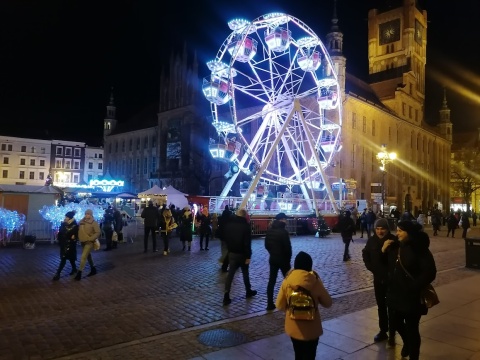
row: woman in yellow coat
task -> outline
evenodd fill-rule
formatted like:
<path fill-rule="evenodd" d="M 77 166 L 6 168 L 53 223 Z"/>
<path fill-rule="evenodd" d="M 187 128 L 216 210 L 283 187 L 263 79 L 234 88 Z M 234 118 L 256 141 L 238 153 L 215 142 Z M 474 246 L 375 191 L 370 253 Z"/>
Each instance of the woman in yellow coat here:
<path fill-rule="evenodd" d="M 325 288 L 318 274 L 312 270 L 313 261 L 310 255 L 302 251 L 296 257 L 294 263 L 294 267 L 286 276 L 282 283 L 276 302 L 277 308 L 286 312 L 285 321 L 285 332 L 291 338 L 295 354 L 295 360 L 313 360 L 315 359 L 319 338 L 323 333 L 320 313 L 318 309 L 318 304 L 328 309 L 332 304 L 332 300 L 328 292 Z M 313 310 L 314 314 L 311 320 L 302 320 L 296 319 L 292 312 L 292 307 L 289 305 L 293 291 L 298 291 L 301 287 L 310 295 L 313 300 L 314 306 Z"/>

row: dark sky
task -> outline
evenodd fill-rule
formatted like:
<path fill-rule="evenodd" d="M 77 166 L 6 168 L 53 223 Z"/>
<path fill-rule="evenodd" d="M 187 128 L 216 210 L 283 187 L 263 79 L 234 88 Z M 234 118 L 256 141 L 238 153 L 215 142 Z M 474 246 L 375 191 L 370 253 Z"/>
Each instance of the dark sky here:
<path fill-rule="evenodd" d="M 205 62 L 214 58 L 223 41 L 230 33 L 227 22 L 233 18 L 241 17 L 251 20 L 270 12 L 285 12 L 302 20 L 323 40 L 330 27 L 334 0 L 222 1 L 204 0 L 163 2 L 155 0 L 98 0 L 92 1 L 66 0 L 1 0 L 0 6 L 0 134 L 9 133 L 13 128 L 20 137 L 48 137 L 85 141 L 92 145 L 100 145 L 105 108 L 113 85 L 118 121 L 124 121 L 158 98 L 160 72 L 167 63 L 173 50 L 180 53 L 185 43 L 190 54 L 197 53 L 202 77 L 208 74 Z M 442 102 L 443 86 L 447 86 L 447 97 L 454 124 L 454 131 L 480 126 L 478 93 L 480 94 L 480 53 L 477 48 L 479 31 L 477 17 L 480 12 L 480 2 L 476 0 L 457 2 L 463 6 L 446 7 L 433 0 L 420 1 L 428 12 L 427 93 L 426 110 L 428 119 L 436 119 Z M 344 53 L 347 58 L 347 71 L 365 80 L 368 72 L 367 45 L 367 10 L 386 1 L 350 0 L 337 0 L 337 9 L 340 29 L 344 34 Z"/>

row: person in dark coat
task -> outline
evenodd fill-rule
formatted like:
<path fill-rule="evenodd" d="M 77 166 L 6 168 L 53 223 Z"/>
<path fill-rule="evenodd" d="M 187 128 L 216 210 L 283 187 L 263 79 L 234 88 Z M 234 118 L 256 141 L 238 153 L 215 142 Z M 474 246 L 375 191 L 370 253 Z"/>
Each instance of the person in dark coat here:
<path fill-rule="evenodd" d="M 109 251 L 113 249 L 114 248 L 113 243 L 114 220 L 114 214 L 113 210 L 110 205 L 105 211 L 102 222 L 102 229 L 105 236 L 106 242 L 106 247 L 103 251 Z"/>
<path fill-rule="evenodd" d="M 351 217 L 350 211 L 345 211 L 344 215 L 341 215 L 339 220 L 338 227 L 341 233 L 342 241 L 344 242 L 345 246 L 344 250 L 343 261 L 347 261 L 350 260 L 349 247 L 351 240 L 352 242 L 353 234 L 355 231 L 355 224 Z"/>
<path fill-rule="evenodd" d="M 152 201 L 148 201 L 148 207 L 144 208 L 140 216 L 144 219 L 144 253 L 146 253 L 148 249 L 148 238 L 150 233 L 152 234 L 152 238 L 153 252 L 157 252 L 158 250 L 156 244 L 156 231 L 158 230 L 160 221 L 160 213 L 158 209 L 154 206 Z"/>
<path fill-rule="evenodd" d="M 395 332 L 393 326 L 393 319 L 389 324 L 389 321 L 392 317 L 388 310 L 386 300 L 388 277 L 388 260 L 382 252 L 383 243 L 387 240 L 395 240 L 396 238 L 389 230 L 389 225 L 387 219 L 381 218 L 376 221 L 374 233 L 367 241 L 365 246 L 362 251 L 362 255 L 363 261 L 367 269 L 372 272 L 375 297 L 377 305 L 380 331 L 374 338 L 375 343 L 388 339 L 391 346 L 395 345 Z"/>
<path fill-rule="evenodd" d="M 374 225 L 377 218 L 376 214 L 374 213 L 372 208 L 369 208 L 366 216 L 367 234 L 367 238 L 370 238 L 374 232 Z"/>
<path fill-rule="evenodd" d="M 462 238 L 465 239 L 469 228 L 470 228 L 470 224 L 469 217 L 467 212 L 463 212 L 460 219 L 461 223 L 461 226 L 463 230 L 462 234 Z"/>
<path fill-rule="evenodd" d="M 118 242 L 122 242 L 124 241 L 123 234 L 122 229 L 123 231 L 123 217 L 121 213 L 118 209 L 117 207 L 113 207 L 113 215 L 114 219 L 113 226 L 114 230 L 117 234 L 118 238 L 118 241 L 114 242 L 113 242 L 112 246 L 113 248 L 117 248 L 117 244 Z"/>
<path fill-rule="evenodd" d="M 77 271 L 76 264 L 77 253 L 76 248 L 78 237 L 78 226 L 74 218 L 76 212 L 70 211 L 65 214 L 65 218 L 60 227 L 57 238 L 60 249 L 60 263 L 58 268 L 53 278 L 53 282 L 59 280 L 61 272 L 66 265 L 67 259 L 71 265 L 71 270 L 70 275 L 75 275 Z"/>
<path fill-rule="evenodd" d="M 382 248 L 388 259 L 389 275 L 387 293 L 387 304 L 394 314 L 394 328 L 402 338 L 404 345 L 401 351 L 402 357 L 407 357 L 411 360 L 419 360 L 421 340 L 419 329 L 420 316 L 427 314 L 428 310 L 426 306 L 420 302 L 420 292 L 436 278 L 436 267 L 434 258 L 429 249 L 430 240 L 427 234 L 420 230 L 420 225 L 409 221 L 402 221 L 397 224 L 397 234 L 398 240 L 386 240 Z M 407 275 L 407 270 L 413 278 Z"/>
<path fill-rule="evenodd" d="M 458 227 L 458 223 L 459 221 L 454 212 L 452 210 L 450 214 L 447 218 L 447 236 L 448 238 L 451 232 L 452 238 L 454 238 L 455 231 Z"/>
<path fill-rule="evenodd" d="M 270 273 L 267 288 L 267 311 L 275 310 L 275 305 L 273 295 L 276 281 L 279 269 L 282 273 L 283 277 L 285 277 L 291 267 L 292 248 L 289 234 L 286 228 L 286 223 L 288 216 L 284 213 L 280 213 L 275 216 L 275 218 L 270 228 L 267 231 L 265 239 L 265 247 L 269 253 L 269 259 Z"/>
<path fill-rule="evenodd" d="M 204 250 L 209 251 L 209 240 L 212 233 L 212 219 L 207 206 L 204 206 L 201 212 L 197 216 L 196 220 L 197 222 L 197 226 L 199 230 L 199 234 L 200 250 L 202 251 Z M 205 249 L 203 246 L 205 238 Z"/>
<path fill-rule="evenodd" d="M 193 235 L 193 215 L 190 206 L 184 207 L 182 215 L 179 219 L 180 227 L 179 225 L 180 231 L 180 240 L 182 243 L 182 251 L 185 251 L 187 244 L 188 246 L 188 251 L 191 251 L 191 246 Z"/>
<path fill-rule="evenodd" d="M 239 267 L 241 268 L 246 294 L 246 298 L 251 298 L 257 294 L 257 290 L 252 290 L 249 275 L 249 266 L 251 259 L 252 252 L 251 247 L 251 228 L 246 219 L 247 213 L 245 209 L 239 209 L 236 214 L 227 223 L 224 229 L 224 233 L 226 238 L 229 260 L 229 266 L 228 273 L 225 285 L 225 289 L 223 301 L 223 305 L 228 305 L 231 303 L 230 294 L 231 287 L 234 276 Z"/>
<path fill-rule="evenodd" d="M 232 217 L 232 213 L 228 205 L 226 205 L 221 215 L 218 219 L 218 224 L 217 235 L 221 242 L 221 255 L 218 261 L 222 264 L 221 269 L 224 273 L 228 272 L 228 252 L 226 242 L 226 236 L 224 236 L 224 229 L 226 224 L 230 219 Z"/>

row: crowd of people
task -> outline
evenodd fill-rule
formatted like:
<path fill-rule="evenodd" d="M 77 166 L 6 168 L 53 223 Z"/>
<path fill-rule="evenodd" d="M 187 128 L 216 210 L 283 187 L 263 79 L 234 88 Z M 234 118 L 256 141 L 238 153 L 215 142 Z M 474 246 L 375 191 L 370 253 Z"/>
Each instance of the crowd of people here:
<path fill-rule="evenodd" d="M 352 211 L 345 211 L 339 216 L 338 229 L 344 244 L 343 261 L 350 261 L 349 245 L 359 229 L 361 238 L 368 238 L 362 251 L 362 258 L 366 268 L 372 272 L 375 298 L 378 310 L 379 332 L 372 338 L 376 342 L 387 341 L 389 346 L 395 346 L 397 333 L 404 343 L 400 354 L 413 360 L 419 359 L 421 340 L 419 329 L 420 318 L 429 311 L 420 301 L 420 292 L 436 278 L 435 261 L 429 249 L 430 239 L 424 230 L 426 217 L 414 217 L 408 210 L 402 214 L 396 224 L 396 234 L 391 233 L 392 225 L 386 218 L 376 216 L 371 209 L 366 209 L 360 214 L 352 215 Z M 284 212 L 275 216 L 266 233 L 264 245 L 269 255 L 269 276 L 266 291 L 267 311 L 278 309 L 285 312 L 285 332 L 290 336 L 296 359 L 315 359 L 319 338 L 323 334 L 319 306 L 327 308 L 332 306 L 332 300 L 318 273 L 313 270 L 313 260 L 308 253 L 301 251 L 294 257 L 289 233 L 286 228 L 288 217 Z M 144 223 L 144 252 L 148 251 L 150 237 L 153 252 L 157 251 L 156 235 L 163 240 L 163 254 L 168 255 L 170 251 L 170 238 L 174 232 L 178 235 L 182 245 L 182 251 L 191 251 L 194 231 L 199 235 L 199 251 L 208 251 L 210 238 L 215 237 L 221 240 L 221 270 L 227 274 L 223 296 L 223 305 L 227 306 L 232 303 L 231 290 L 236 272 L 241 269 L 246 300 L 255 296 L 259 293 L 251 286 L 249 268 L 252 257 L 252 233 L 246 209 L 231 210 L 227 205 L 219 217 L 209 214 L 208 207 L 204 206 L 195 215 L 189 205 L 179 211 L 173 207 L 157 207 L 150 202 L 141 213 Z M 109 206 L 100 225 L 93 217 L 92 210 L 86 210 L 83 218 L 77 223 L 72 212 L 67 212 L 58 234 L 58 242 L 60 246 L 60 263 L 52 280 L 57 281 L 66 265 L 70 262 L 70 275 L 75 275 L 76 280 L 82 279 L 82 273 L 88 261 L 91 277 L 97 273 L 92 256 L 95 241 L 101 237 L 102 232 L 105 239 L 105 251 L 116 249 L 115 235 L 121 234 L 124 222 L 118 210 Z M 464 228 L 463 237 L 470 226 L 469 217 L 452 211 L 445 221 L 448 228 L 448 235 L 454 236 L 457 227 Z M 308 319 L 297 315 L 310 312 L 295 306 L 292 296 L 302 294 L 306 305 L 309 301 L 313 309 Z M 77 240 L 82 247 L 80 263 L 76 268 Z M 279 271 L 283 277 L 276 298 L 274 293 Z M 430 221 L 435 232 L 436 215 L 432 213 Z"/>

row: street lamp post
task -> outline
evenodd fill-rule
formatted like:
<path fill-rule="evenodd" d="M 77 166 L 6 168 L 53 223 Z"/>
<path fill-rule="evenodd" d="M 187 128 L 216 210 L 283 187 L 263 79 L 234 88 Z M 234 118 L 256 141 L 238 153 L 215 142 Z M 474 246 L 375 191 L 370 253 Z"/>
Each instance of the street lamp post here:
<path fill-rule="evenodd" d="M 382 172 L 382 213 L 385 218 L 385 212 L 384 214 L 385 206 L 385 202 L 386 192 L 385 185 L 386 169 L 386 165 L 396 159 L 397 155 L 396 153 L 392 152 L 391 153 L 387 152 L 386 144 L 382 144 L 381 150 L 377 155 L 377 159 L 379 160 L 381 167 L 380 165 L 380 169 Z"/>

